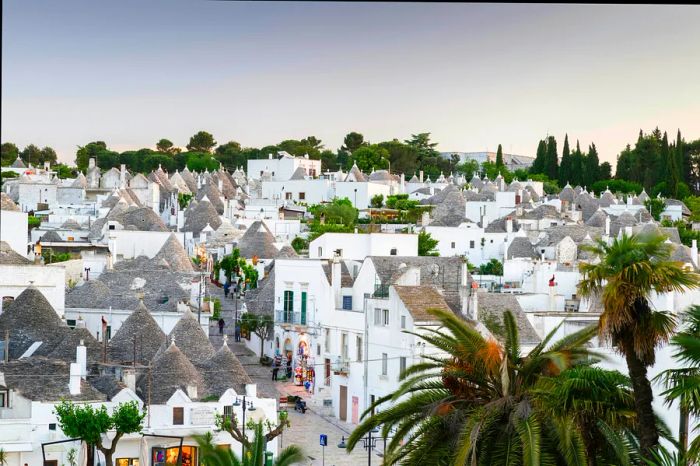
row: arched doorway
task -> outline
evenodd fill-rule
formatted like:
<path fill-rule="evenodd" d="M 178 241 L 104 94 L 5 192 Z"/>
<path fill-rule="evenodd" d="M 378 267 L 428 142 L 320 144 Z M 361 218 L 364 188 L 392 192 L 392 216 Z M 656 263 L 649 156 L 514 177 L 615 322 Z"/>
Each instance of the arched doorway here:
<path fill-rule="evenodd" d="M 309 354 L 309 348 L 307 342 L 302 340 L 303 341 L 300 341 L 298 346 L 297 355 L 301 357 L 308 356 Z"/>
<path fill-rule="evenodd" d="M 284 350 L 284 354 L 287 358 L 291 358 L 293 355 L 293 346 L 292 342 L 290 338 L 286 338 L 288 339 L 285 339 L 283 350 Z"/>

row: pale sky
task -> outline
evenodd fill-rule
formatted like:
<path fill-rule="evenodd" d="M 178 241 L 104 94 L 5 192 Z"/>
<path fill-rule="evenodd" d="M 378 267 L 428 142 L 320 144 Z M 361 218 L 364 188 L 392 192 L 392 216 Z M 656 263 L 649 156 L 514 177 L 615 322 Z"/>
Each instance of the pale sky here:
<path fill-rule="evenodd" d="M 4 0 L 2 23 L 2 142 L 53 146 L 63 161 L 74 161 L 76 146 L 100 139 L 117 151 L 153 146 L 163 136 L 182 147 L 197 130 L 209 130 L 220 144 L 230 140 L 257 147 L 314 135 L 335 151 L 348 131 L 357 131 L 373 142 L 429 131 L 441 151 L 495 150 L 500 142 L 506 151 L 533 156 L 539 139 L 553 133 L 560 146 L 567 131 L 573 146 L 578 138 L 584 149 L 594 140 L 602 159 L 612 162 L 627 142 L 633 143 L 640 128 L 651 131 L 656 125 L 674 135 L 679 127 L 687 139 L 700 139 L 700 6 L 417 4 L 385 3 L 268 3 L 164 0 L 104 2 Z"/>

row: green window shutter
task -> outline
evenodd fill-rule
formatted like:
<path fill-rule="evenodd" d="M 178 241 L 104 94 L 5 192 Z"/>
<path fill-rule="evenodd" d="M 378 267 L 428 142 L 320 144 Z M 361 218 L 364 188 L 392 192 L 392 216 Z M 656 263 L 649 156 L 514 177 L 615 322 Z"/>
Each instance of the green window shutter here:
<path fill-rule="evenodd" d="M 307 301 L 307 292 L 301 292 L 301 324 L 304 325 L 306 324 Z"/>

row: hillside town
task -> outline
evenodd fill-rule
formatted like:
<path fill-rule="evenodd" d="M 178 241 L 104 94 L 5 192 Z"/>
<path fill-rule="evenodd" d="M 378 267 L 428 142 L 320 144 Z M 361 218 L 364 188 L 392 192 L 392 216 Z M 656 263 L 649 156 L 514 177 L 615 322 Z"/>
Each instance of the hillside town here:
<path fill-rule="evenodd" d="M 2 171 L 19 174 L 3 181 L 0 333 L 4 358 L 1 367 L 0 441 L 9 465 L 65 463 L 68 454 L 90 455 L 58 427 L 57 407 L 67 400 L 97 407 L 134 403 L 146 416 L 142 431 L 125 433 L 111 453 L 117 465 L 153 464 L 199 464 L 197 435 L 215 431 L 213 442 L 242 453 L 241 430 L 227 430 L 221 419 L 250 419 L 266 422 L 269 438 L 265 450 L 276 456 L 286 427 L 288 438 L 301 426 L 289 421 L 288 399 L 302 399 L 305 408 L 345 437 L 360 423 L 364 412 L 401 389 L 403 372 L 445 352 L 419 334 L 443 326 L 435 309 L 457 317 L 486 340 L 504 341 L 504 314 L 512 315 L 518 344 L 524 354 L 553 339 L 569 337 L 599 320 L 604 310 L 602 294 L 581 295 L 582 264 L 599 261 L 590 248 L 598 243 L 609 246 L 625 237 L 664 236 L 672 260 L 688 271 L 698 271 L 698 243 L 682 244 L 678 229 L 660 221 L 686 221 L 691 211 L 679 200 L 659 197 L 663 208 L 655 220 L 649 211 L 649 194 L 590 193 L 585 187 L 566 185 L 558 194 L 547 194 L 538 181 L 449 174 L 433 180 L 381 170 L 364 173 L 354 164 L 349 171 L 322 171 L 321 161 L 280 152 L 232 170 L 218 170 L 133 173 L 124 166 L 103 171 L 90 158 L 87 173 L 61 180 L 48 162 L 38 168 L 19 159 Z M 649 300 L 655 309 L 677 314 L 700 300 L 699 290 L 692 289 L 654 293 Z M 603 356 L 600 367 L 623 370 L 625 361 L 606 341 L 595 338 L 588 342 Z M 663 347 L 648 372 L 651 379 L 672 364 L 672 349 Z M 333 207 L 352 209 L 352 231 L 335 231 L 338 224 Z M 668 426 L 679 425 L 679 411 L 664 408 L 660 395 L 654 405 Z M 412 216 L 396 207 L 397 199 L 409 204 Z M 301 425 L 322 435 L 323 425 Z M 98 461 L 107 461 L 102 449 L 92 453 Z"/>

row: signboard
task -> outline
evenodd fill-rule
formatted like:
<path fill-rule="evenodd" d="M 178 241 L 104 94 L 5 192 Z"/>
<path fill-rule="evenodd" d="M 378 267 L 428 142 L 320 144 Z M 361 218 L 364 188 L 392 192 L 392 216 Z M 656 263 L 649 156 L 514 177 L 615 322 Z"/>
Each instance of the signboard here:
<path fill-rule="evenodd" d="M 327 446 L 327 435 L 325 434 L 321 434 L 320 437 L 320 446 Z"/>
<path fill-rule="evenodd" d="M 192 408 L 190 412 L 190 425 L 215 425 L 215 415 L 213 410 L 209 408 Z"/>

